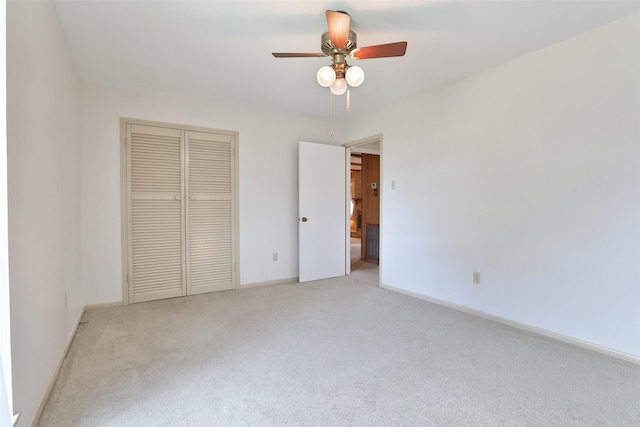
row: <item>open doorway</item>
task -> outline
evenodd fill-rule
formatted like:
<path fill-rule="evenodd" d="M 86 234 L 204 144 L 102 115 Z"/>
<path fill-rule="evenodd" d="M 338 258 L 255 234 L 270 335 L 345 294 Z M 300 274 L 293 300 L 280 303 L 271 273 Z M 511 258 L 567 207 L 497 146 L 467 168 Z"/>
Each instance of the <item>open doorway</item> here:
<path fill-rule="evenodd" d="M 348 174 L 350 181 L 348 199 L 349 208 L 347 229 L 348 227 L 349 269 L 350 273 L 367 282 L 378 286 L 380 282 L 379 268 L 380 252 L 380 215 L 381 181 L 380 177 L 381 137 L 377 136 L 345 145 L 349 150 L 350 157 Z"/>

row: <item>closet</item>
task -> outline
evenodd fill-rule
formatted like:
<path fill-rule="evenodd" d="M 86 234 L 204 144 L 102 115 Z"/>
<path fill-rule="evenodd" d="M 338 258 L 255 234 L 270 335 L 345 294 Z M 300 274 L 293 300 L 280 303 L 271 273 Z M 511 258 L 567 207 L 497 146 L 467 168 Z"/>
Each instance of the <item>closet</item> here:
<path fill-rule="evenodd" d="M 123 260 L 126 276 L 123 280 L 128 302 L 133 303 L 236 288 L 236 171 L 235 150 L 238 134 L 233 132 L 124 119 L 121 124 L 123 137 L 123 223 Z"/>

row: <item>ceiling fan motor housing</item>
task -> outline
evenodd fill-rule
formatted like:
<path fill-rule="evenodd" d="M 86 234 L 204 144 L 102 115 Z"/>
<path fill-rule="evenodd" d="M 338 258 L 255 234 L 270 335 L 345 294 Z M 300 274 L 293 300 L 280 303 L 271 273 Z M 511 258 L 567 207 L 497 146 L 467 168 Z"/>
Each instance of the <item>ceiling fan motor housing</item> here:
<path fill-rule="evenodd" d="M 340 79 L 344 77 L 348 68 L 346 61 L 346 57 L 354 50 L 357 48 L 357 37 L 356 33 L 349 29 L 349 34 L 346 46 L 342 48 L 336 48 L 332 42 L 328 31 L 323 33 L 321 43 L 321 48 L 324 53 L 332 58 L 333 62 L 332 67 L 336 74 L 336 78 Z"/>
<path fill-rule="evenodd" d="M 346 56 L 351 52 L 357 48 L 357 36 L 355 32 L 349 29 L 347 43 L 345 47 L 341 49 L 336 48 L 331 41 L 330 35 L 328 31 L 323 33 L 321 39 L 321 48 L 322 52 L 328 56 L 333 57 L 337 53 L 341 53 Z"/>

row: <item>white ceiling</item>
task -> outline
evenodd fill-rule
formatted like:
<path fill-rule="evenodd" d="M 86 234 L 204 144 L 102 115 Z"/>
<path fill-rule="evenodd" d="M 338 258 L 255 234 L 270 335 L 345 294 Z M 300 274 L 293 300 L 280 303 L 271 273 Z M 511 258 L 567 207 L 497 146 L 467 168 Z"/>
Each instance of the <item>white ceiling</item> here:
<path fill-rule="evenodd" d="M 306 1 L 72 1 L 56 0 L 55 5 L 81 75 L 85 80 L 102 84 L 210 99 L 216 102 L 229 102 L 251 108 L 268 109 L 329 119 L 331 98 L 327 88 L 320 87 L 315 80 L 316 69 L 331 62 L 329 58 L 275 59 L 270 52 L 320 52 L 320 35 L 326 30 L 325 9 L 344 10 L 351 14 L 351 28 L 358 34 L 358 45 L 363 46 L 407 40 L 408 46 L 405 57 L 350 61 L 364 68 L 366 79 L 362 86 L 351 90 L 352 110 L 346 113 L 345 96 L 333 97 L 333 119 L 338 120 L 359 117 L 385 105 L 472 74 L 634 13 L 640 12 L 640 2 L 592 1 L 412 1 L 405 2 L 345 1 L 332 2 Z"/>

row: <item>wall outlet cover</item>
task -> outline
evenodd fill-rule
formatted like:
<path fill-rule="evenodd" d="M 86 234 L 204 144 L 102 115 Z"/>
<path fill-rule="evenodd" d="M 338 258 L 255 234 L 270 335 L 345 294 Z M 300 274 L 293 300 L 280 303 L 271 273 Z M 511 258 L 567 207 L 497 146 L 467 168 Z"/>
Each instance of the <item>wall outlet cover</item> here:
<path fill-rule="evenodd" d="M 473 271 L 473 283 L 476 284 L 480 284 L 480 272 Z"/>

